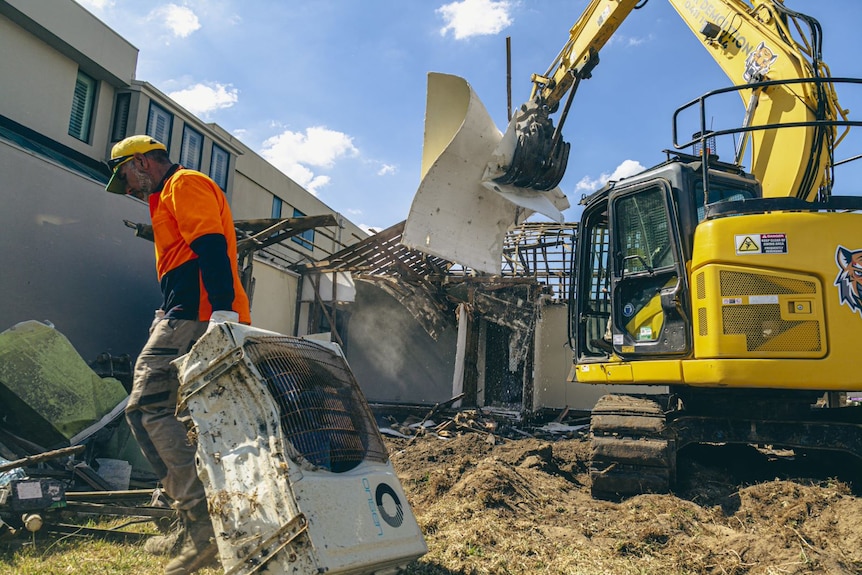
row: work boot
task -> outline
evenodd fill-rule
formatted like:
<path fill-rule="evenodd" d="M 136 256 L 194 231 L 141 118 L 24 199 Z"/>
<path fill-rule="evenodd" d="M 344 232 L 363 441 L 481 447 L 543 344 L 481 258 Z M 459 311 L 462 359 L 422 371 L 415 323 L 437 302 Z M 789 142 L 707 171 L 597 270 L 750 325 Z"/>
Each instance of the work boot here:
<path fill-rule="evenodd" d="M 195 572 L 204 567 L 214 564 L 217 559 L 218 551 L 215 539 L 215 535 L 205 502 L 194 509 L 180 513 L 183 519 L 185 536 L 176 557 L 168 563 L 165 569 L 165 575 L 187 575 Z"/>
<path fill-rule="evenodd" d="M 143 548 L 146 553 L 156 556 L 168 556 L 173 557 L 178 553 L 185 536 L 185 526 L 181 523 L 177 528 L 164 535 L 152 536 L 145 541 Z"/>
<path fill-rule="evenodd" d="M 158 518 L 159 528 L 164 534 L 150 537 L 146 540 L 143 546 L 143 550 L 150 555 L 159 556 L 175 556 L 178 552 L 185 535 L 184 521 L 180 518 L 172 521 L 168 517 Z M 170 501 L 166 494 L 159 488 L 155 488 L 153 492 L 151 500 L 149 504 L 151 507 L 164 508 L 166 509 L 171 507 Z M 166 525 L 167 529 L 161 526 Z"/>

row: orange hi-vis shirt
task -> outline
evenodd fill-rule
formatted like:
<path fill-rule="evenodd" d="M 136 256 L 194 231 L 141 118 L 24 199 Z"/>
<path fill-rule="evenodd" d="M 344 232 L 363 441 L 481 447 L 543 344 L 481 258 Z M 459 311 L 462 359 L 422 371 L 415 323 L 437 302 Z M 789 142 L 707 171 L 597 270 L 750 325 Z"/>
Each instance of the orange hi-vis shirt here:
<path fill-rule="evenodd" d="M 202 173 L 175 166 L 168 173 L 160 192 L 149 195 L 149 205 L 154 237 L 156 269 L 163 296 L 162 308 L 169 318 L 208 321 L 213 310 L 231 310 L 238 313 L 240 322 L 251 324 L 250 304 L 239 277 L 238 268 L 236 234 L 231 211 L 224 193 L 214 181 Z"/>

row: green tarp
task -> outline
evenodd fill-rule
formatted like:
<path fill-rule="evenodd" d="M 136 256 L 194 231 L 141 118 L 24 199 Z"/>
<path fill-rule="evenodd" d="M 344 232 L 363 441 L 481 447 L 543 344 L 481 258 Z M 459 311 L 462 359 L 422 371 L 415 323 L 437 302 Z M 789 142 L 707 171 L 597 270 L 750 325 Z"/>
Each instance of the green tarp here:
<path fill-rule="evenodd" d="M 66 338 L 51 326 L 37 321 L 26 321 L 18 324 L 0 334 L 0 419 L 4 428 L 45 448 L 51 448 L 65 443 L 76 434 L 97 421 L 117 406 L 127 395 L 123 385 L 116 379 L 99 377 L 85 362 Z"/>

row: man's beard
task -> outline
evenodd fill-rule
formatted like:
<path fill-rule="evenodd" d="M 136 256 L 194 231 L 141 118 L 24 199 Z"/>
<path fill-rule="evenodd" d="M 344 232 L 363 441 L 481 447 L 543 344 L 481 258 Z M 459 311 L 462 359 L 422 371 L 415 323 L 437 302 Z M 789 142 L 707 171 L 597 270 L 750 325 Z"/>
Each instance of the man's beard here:
<path fill-rule="evenodd" d="M 146 172 L 134 165 L 132 165 L 128 168 L 133 171 L 138 184 L 137 189 L 130 194 L 145 201 L 155 190 L 155 180 Z"/>

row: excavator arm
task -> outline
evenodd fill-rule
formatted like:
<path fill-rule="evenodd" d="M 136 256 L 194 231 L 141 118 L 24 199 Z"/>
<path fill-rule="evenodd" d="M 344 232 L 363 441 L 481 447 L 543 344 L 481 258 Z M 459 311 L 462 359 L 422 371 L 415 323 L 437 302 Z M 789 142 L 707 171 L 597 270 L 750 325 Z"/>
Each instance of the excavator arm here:
<path fill-rule="evenodd" d="M 561 137 L 562 126 L 568 110 L 568 104 L 556 129 L 549 116 L 558 110 L 561 100 L 568 94 L 570 103 L 580 81 L 588 78 L 599 61 L 598 55 L 600 50 L 641 0 L 592 0 L 569 32 L 569 39 L 545 73 L 532 75 L 533 88 L 529 101 L 522 105 L 511 121 L 495 154 L 489 163 L 483 178 L 497 183 L 541 190 L 550 190 L 557 186 L 564 175 L 570 146 Z"/>
<path fill-rule="evenodd" d="M 599 52 L 631 12 L 646 5 L 642 0 L 592 0 L 570 31 L 569 39 L 546 73 L 532 75 L 533 88 L 530 99 L 512 120 L 497 152 L 486 170 L 485 178 L 501 183 L 541 190 L 553 189 L 562 178 L 570 146 L 562 140 L 561 131 L 568 109 L 568 103 L 556 128 L 550 118 L 567 95 L 572 98 L 581 80 L 589 78 L 599 59 Z M 744 0 L 708 0 L 701 2 L 686 0 L 667 0 L 735 86 L 767 81 L 830 77 L 828 69 L 820 58 L 820 27 L 814 19 L 786 8 L 781 0 L 760 0 L 752 4 Z M 825 82 L 789 84 L 740 90 L 746 110 L 746 126 L 799 123 L 798 129 L 750 131 L 751 172 L 762 182 L 765 197 L 793 196 L 811 200 L 831 186 L 831 154 L 836 138 L 835 129 L 814 124 L 815 120 L 834 120 L 840 112 L 832 85 Z M 736 161 L 741 164 L 746 148 L 744 142 L 738 147 Z"/>

